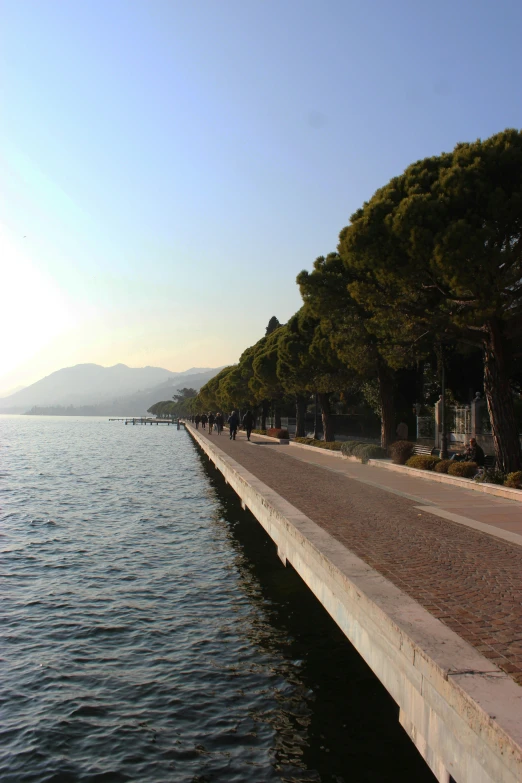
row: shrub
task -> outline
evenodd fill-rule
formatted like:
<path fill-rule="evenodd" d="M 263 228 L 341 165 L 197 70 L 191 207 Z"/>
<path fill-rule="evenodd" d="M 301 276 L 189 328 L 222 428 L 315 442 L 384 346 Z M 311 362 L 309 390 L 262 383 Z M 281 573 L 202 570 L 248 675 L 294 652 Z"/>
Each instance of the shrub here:
<path fill-rule="evenodd" d="M 255 429 L 251 431 L 255 434 L 264 435 L 268 434 L 266 429 Z"/>
<path fill-rule="evenodd" d="M 387 454 L 385 449 L 375 444 L 364 444 L 361 455 L 365 461 L 372 459 L 383 459 L 387 457 Z"/>
<path fill-rule="evenodd" d="M 369 459 L 380 458 L 386 458 L 386 450 L 375 444 L 365 442 L 353 441 L 348 441 L 341 444 L 341 451 L 346 456 L 354 456 L 360 458 L 365 462 Z"/>
<path fill-rule="evenodd" d="M 439 457 L 428 455 L 414 455 L 409 458 L 406 463 L 407 466 L 423 470 L 433 471 L 435 467 L 440 461 Z"/>
<path fill-rule="evenodd" d="M 332 441 L 328 442 L 322 441 L 315 441 L 314 444 L 315 445 L 328 450 L 340 451 L 343 443 L 336 441 Z"/>
<path fill-rule="evenodd" d="M 508 474 L 504 483 L 508 487 L 518 489 L 522 489 L 522 471 L 516 471 Z"/>
<path fill-rule="evenodd" d="M 452 464 L 452 460 L 448 459 L 443 459 L 445 460 L 441 460 L 436 464 L 434 468 L 435 472 L 448 474 L 446 473 L 448 473 L 449 466 Z"/>
<path fill-rule="evenodd" d="M 478 468 L 477 464 L 474 462 L 456 461 L 452 461 L 448 469 L 448 473 L 449 475 L 467 478 L 472 478 L 476 475 Z"/>
<path fill-rule="evenodd" d="M 479 483 L 487 483 L 499 485 L 503 485 L 506 479 L 506 474 L 496 468 L 485 468 L 479 475 L 475 476 L 475 480 Z"/>
<path fill-rule="evenodd" d="M 267 435 L 274 438 L 283 439 L 289 439 L 289 434 L 287 429 L 273 428 L 267 429 Z"/>
<path fill-rule="evenodd" d="M 364 443 L 356 443 L 352 449 L 351 454 L 356 457 L 361 458 L 364 456 L 365 449 L 368 444 Z"/>
<path fill-rule="evenodd" d="M 367 445 L 369 444 L 364 444 L 358 441 L 346 441 L 341 444 L 341 449 L 342 453 L 346 456 L 353 456 L 353 449 L 357 446 L 363 445 Z"/>
<path fill-rule="evenodd" d="M 342 444 L 339 442 L 334 441 L 332 442 L 327 442 L 320 440 L 315 440 L 312 438 L 295 438 L 295 441 L 301 443 L 328 450 L 333 450 L 337 451 L 341 450 Z"/>
<path fill-rule="evenodd" d="M 390 450 L 392 461 L 396 464 L 400 464 L 404 465 L 413 453 L 414 444 L 409 441 L 396 441 L 391 445 Z"/>

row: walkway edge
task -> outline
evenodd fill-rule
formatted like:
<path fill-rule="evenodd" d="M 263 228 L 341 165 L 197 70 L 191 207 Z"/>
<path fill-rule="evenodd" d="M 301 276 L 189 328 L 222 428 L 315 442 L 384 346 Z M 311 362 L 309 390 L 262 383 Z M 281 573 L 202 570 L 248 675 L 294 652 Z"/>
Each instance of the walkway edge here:
<path fill-rule="evenodd" d="M 447 781 L 449 773 L 459 783 L 514 783 L 522 778 L 522 689 L 472 647 L 384 577 L 357 557 L 316 524 L 188 424 L 186 429 L 207 455 L 275 542 L 280 558 L 291 563 L 382 682 L 400 707 L 401 722 L 440 781 Z"/>
<path fill-rule="evenodd" d="M 454 485 L 461 488 L 498 496 L 522 503 L 522 491 L 494 484 L 480 484 L 468 479 L 422 470 L 404 465 L 398 465 L 386 459 L 369 459 L 366 464 L 406 474 L 416 478 Z M 307 450 L 353 462 L 363 463 L 363 460 L 353 456 L 345 456 L 341 451 L 322 448 L 300 443 L 290 440 L 289 447 Z M 256 437 L 277 442 L 277 440 L 268 436 L 256 434 Z"/>
<path fill-rule="evenodd" d="M 404 465 L 399 465 L 387 460 L 371 459 L 368 462 L 369 465 L 407 474 L 420 479 L 442 483 L 452 484 L 461 488 L 498 496 L 518 502 L 522 503 L 522 491 L 499 485 L 489 484 L 481 484 L 469 479 L 414 468 Z"/>

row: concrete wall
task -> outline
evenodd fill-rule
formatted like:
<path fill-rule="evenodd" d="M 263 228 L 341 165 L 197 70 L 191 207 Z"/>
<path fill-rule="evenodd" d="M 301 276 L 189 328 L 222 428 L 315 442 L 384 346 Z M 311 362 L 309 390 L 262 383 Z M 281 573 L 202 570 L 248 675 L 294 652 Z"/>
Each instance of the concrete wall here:
<path fill-rule="evenodd" d="M 188 430 L 239 496 L 243 506 L 249 509 L 271 537 L 283 562 L 289 561 L 330 614 L 399 705 L 401 723 L 441 783 L 449 783 L 450 775 L 458 783 L 515 783 L 522 780 L 522 732 L 520 722 L 522 711 L 522 691 L 509 676 L 501 671 L 404 593 L 358 558 L 307 517 L 188 425 Z"/>

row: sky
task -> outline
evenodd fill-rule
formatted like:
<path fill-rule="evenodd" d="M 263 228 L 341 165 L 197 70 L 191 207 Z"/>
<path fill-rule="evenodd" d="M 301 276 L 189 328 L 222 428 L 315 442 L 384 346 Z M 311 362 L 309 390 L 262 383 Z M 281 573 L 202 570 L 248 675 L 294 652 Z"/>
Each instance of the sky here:
<path fill-rule="evenodd" d="M 295 275 L 337 246 L 338 235 L 352 213 L 380 187 L 414 161 L 452 149 L 459 142 L 485 138 L 508 127 L 522 127 L 522 2 L 511 0 L 195 0 L 0 0 L 0 284 L 0 395 L 77 363 L 152 365 L 178 372 L 194 366 L 216 367 L 235 362 L 243 350 L 260 338 L 273 314 L 284 323 L 301 305 Z"/>

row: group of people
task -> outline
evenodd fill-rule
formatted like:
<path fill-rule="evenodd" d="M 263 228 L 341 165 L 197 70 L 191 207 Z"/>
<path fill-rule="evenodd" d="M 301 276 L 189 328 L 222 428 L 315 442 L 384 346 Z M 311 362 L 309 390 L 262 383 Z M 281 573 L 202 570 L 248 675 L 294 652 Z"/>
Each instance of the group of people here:
<path fill-rule="evenodd" d="M 211 412 L 207 414 L 197 414 L 191 417 L 192 422 L 196 424 L 196 429 L 199 429 L 200 422 L 203 430 L 205 431 L 208 423 L 208 433 L 211 435 L 215 426 L 218 435 L 220 435 L 223 429 L 224 423 L 224 417 L 222 413 L 218 412 L 215 414 Z"/>
<path fill-rule="evenodd" d="M 240 423 L 246 433 L 249 442 L 254 423 L 254 416 L 250 410 L 246 411 L 241 420 L 237 411 L 233 410 L 227 421 L 229 428 L 230 439 L 235 440 Z M 215 425 L 218 436 L 222 432 L 224 424 L 224 418 L 223 414 L 219 412 L 215 414 L 211 412 L 207 414 L 198 414 L 191 416 L 191 420 L 198 430 L 200 424 L 205 431 L 208 423 L 208 434 L 211 436 Z"/>

